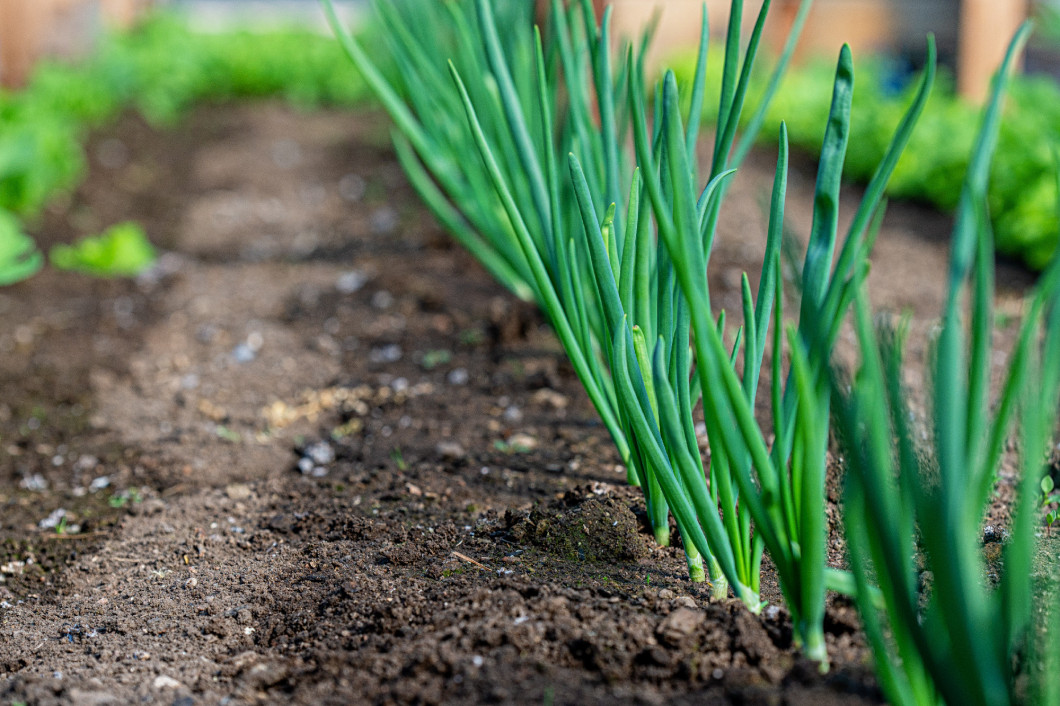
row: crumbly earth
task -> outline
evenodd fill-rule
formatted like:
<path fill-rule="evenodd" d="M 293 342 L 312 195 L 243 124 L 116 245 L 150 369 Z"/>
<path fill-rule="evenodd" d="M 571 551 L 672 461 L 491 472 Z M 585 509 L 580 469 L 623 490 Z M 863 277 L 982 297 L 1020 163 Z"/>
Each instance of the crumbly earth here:
<path fill-rule="evenodd" d="M 51 208 L 34 230 L 43 245 L 70 240 L 123 219 L 139 219 L 164 253 L 156 269 L 134 281 L 105 281 L 49 270 L 0 294 L 0 702 L 41 704 L 446 703 L 622 704 L 687 703 L 876 703 L 881 701 L 855 612 L 841 597 L 831 599 L 826 626 L 833 669 L 825 676 L 800 658 L 769 566 L 762 587 L 771 604 L 759 617 L 687 581 L 681 551 L 656 546 L 645 527 L 643 501 L 625 482 L 615 451 L 540 315 L 505 292 L 441 232 L 406 184 L 388 144 L 387 120 L 376 111 L 300 113 L 267 103 L 203 108 L 176 129 L 159 133 L 131 116 L 90 143 L 91 176 L 77 192 Z M 873 292 L 878 306 L 914 312 L 914 330 L 926 333 L 941 303 L 947 219 L 911 206 L 889 216 L 874 259 Z M 756 156 L 736 181 L 711 269 L 717 305 L 739 311 L 739 272 L 754 269 L 762 250 L 762 199 L 771 179 L 770 155 Z M 811 207 L 812 172 L 803 164 L 792 175 L 788 209 L 794 232 L 805 232 Z M 999 277 L 1002 310 L 1016 315 L 1028 275 L 1006 266 Z M 842 562 L 842 545 L 835 538 L 830 559 Z M 832 477 L 829 494 L 838 501 L 840 479 Z"/>

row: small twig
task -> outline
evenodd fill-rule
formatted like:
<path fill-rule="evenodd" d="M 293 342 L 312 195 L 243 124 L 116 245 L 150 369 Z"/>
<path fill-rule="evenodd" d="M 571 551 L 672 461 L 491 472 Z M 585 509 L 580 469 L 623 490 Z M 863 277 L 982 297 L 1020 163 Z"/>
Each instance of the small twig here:
<path fill-rule="evenodd" d="M 62 534 L 57 533 L 53 534 L 47 534 L 43 535 L 43 538 L 52 540 L 77 539 L 87 538 L 101 536 L 109 534 L 109 531 L 104 530 L 90 532 Z"/>
<path fill-rule="evenodd" d="M 466 561 L 477 566 L 482 569 L 489 571 L 489 568 L 481 563 L 459 552 L 453 551 L 452 554 L 458 558 L 462 560 Z"/>

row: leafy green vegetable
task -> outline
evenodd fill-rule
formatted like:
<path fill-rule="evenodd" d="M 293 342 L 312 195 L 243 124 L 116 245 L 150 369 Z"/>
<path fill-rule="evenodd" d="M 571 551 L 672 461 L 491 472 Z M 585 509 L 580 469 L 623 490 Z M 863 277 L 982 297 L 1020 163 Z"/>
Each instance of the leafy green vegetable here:
<path fill-rule="evenodd" d="M 363 96 L 362 83 L 347 75 L 338 77 L 329 69 L 340 55 L 332 44 L 304 30 L 278 31 L 266 34 L 233 33 L 216 35 L 197 35 L 175 19 L 161 15 L 135 33 L 106 40 L 93 58 L 81 65 L 42 64 L 25 90 L 0 97 L 0 204 L 21 215 L 34 215 L 55 192 L 72 188 L 83 173 L 84 161 L 81 144 L 87 131 L 112 121 L 124 108 L 135 107 L 155 124 L 170 124 L 194 104 L 205 100 L 283 95 L 300 105 L 349 104 Z"/>
<path fill-rule="evenodd" d="M 98 236 L 87 237 L 72 245 L 55 245 L 49 254 L 52 265 L 59 269 L 76 271 L 99 277 L 113 277 L 134 276 L 151 265 L 156 260 L 156 253 L 141 226 L 134 222 L 124 222 L 111 227 Z"/>
<path fill-rule="evenodd" d="M 280 96 L 301 107 L 354 104 L 366 97 L 365 85 L 355 74 L 332 70 L 343 54 L 333 42 L 305 29 L 283 29 L 260 33 L 240 32 L 197 34 L 175 17 L 159 14 L 133 33 L 105 38 L 96 54 L 76 66 L 48 62 L 38 67 L 26 88 L 16 93 L 0 92 L 0 208 L 24 219 L 33 219 L 56 194 L 73 189 L 84 175 L 86 165 L 83 144 L 89 131 L 113 121 L 124 110 L 135 108 L 154 124 L 167 125 L 177 120 L 189 109 L 202 101 Z M 6 216 L 0 217 L 9 276 L 17 280 L 40 265 L 39 257 L 18 258 L 33 251 L 12 235 L 19 227 Z M 93 264 L 80 263 L 91 271 L 117 273 L 131 270 L 143 255 L 133 256 L 137 247 L 124 234 L 107 247 L 117 248 Z M 59 262 L 70 263 L 69 254 L 60 254 Z"/>
<path fill-rule="evenodd" d="M 43 258 L 31 239 L 22 232 L 18 219 L 5 210 L 0 209 L 0 285 L 8 285 L 27 278 L 37 272 L 43 264 Z"/>

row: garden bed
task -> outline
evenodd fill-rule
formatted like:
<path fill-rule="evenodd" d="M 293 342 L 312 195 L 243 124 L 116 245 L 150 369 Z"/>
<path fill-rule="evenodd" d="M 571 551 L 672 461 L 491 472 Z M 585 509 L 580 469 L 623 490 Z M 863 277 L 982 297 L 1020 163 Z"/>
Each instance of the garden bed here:
<path fill-rule="evenodd" d="M 416 200 L 391 152 L 387 121 L 379 112 L 299 112 L 271 103 L 200 109 L 177 130 L 158 133 L 132 117 L 90 142 L 91 175 L 72 198 L 48 211 L 34 234 L 45 248 L 133 216 L 165 253 L 155 270 L 135 281 L 98 281 L 51 270 L 0 293 L 0 505 L 0 701 L 7 703 L 442 703 L 879 703 L 855 610 L 841 598 L 831 600 L 826 626 L 832 671 L 824 677 L 791 646 L 791 628 L 767 567 L 762 593 L 773 604 L 758 618 L 736 603 L 711 602 L 706 586 L 688 584 L 682 552 L 652 544 L 639 491 L 627 488 L 614 448 L 540 315 L 505 292 L 439 229 Z M 928 210 L 893 206 L 877 245 L 870 285 L 877 307 L 914 312 L 913 356 L 919 355 L 942 300 L 949 222 Z M 752 158 L 735 183 L 712 262 L 716 305 L 738 311 L 740 271 L 758 269 L 765 231 L 762 204 L 772 176 L 772 155 Z M 1014 322 L 1029 275 L 1004 264 L 999 272 L 999 310 Z M 792 174 L 789 202 L 793 228 L 806 230 L 813 184 L 808 167 Z"/>

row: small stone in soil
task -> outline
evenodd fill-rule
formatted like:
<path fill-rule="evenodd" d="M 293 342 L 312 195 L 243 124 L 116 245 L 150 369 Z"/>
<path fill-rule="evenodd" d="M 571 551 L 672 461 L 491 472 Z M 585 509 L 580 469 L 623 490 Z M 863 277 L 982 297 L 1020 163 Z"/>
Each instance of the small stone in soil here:
<path fill-rule="evenodd" d="M 67 516 L 67 511 L 63 508 L 59 508 L 54 511 L 47 517 L 41 520 L 38 524 L 40 529 L 52 529 L 57 527 L 63 518 Z"/>
<path fill-rule="evenodd" d="M 179 681 L 165 675 L 160 675 L 153 681 L 153 688 L 157 690 L 168 689 L 178 689 L 183 686 Z"/>
<path fill-rule="evenodd" d="M 469 372 L 464 368 L 456 368 L 448 373 L 447 380 L 450 384 L 459 386 L 466 385 L 469 381 Z"/>
<path fill-rule="evenodd" d="M 335 460 L 335 451 L 331 445 L 324 441 L 320 441 L 307 445 L 303 451 L 303 455 L 311 460 L 315 463 L 321 465 L 330 463 Z"/>
<path fill-rule="evenodd" d="M 398 361 L 402 358 L 403 352 L 401 346 L 397 344 L 390 344 L 384 346 L 373 348 L 370 353 L 370 360 L 374 363 L 393 363 Z"/>
<path fill-rule="evenodd" d="M 24 477 L 20 482 L 20 487 L 27 490 L 39 492 L 48 489 L 48 482 L 41 474 L 36 473 Z"/>
<path fill-rule="evenodd" d="M 238 501 L 246 499 L 250 497 L 252 493 L 250 487 L 245 484 L 237 483 L 228 485 L 225 489 L 226 496 L 230 499 Z"/>
<path fill-rule="evenodd" d="M 441 441 L 436 446 L 436 451 L 443 460 L 450 461 L 463 460 L 466 456 L 466 451 L 458 442 L 450 441 Z"/>
<path fill-rule="evenodd" d="M 340 275 L 336 282 L 336 289 L 343 294 L 351 294 L 356 292 L 362 288 L 366 283 L 368 279 L 364 272 L 357 270 L 351 270 Z"/>
<path fill-rule="evenodd" d="M 536 449 L 539 443 L 535 437 L 525 433 L 515 433 L 508 440 L 508 444 L 509 448 L 518 453 L 524 453 Z"/>
<path fill-rule="evenodd" d="M 247 343 L 239 343 L 233 350 L 231 355 L 234 361 L 241 364 L 249 363 L 256 358 L 256 353 Z"/>

